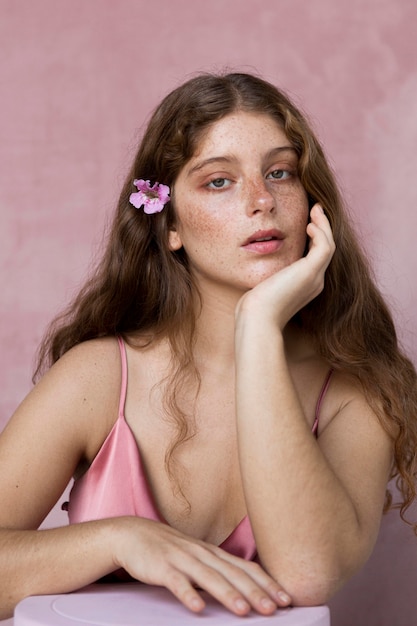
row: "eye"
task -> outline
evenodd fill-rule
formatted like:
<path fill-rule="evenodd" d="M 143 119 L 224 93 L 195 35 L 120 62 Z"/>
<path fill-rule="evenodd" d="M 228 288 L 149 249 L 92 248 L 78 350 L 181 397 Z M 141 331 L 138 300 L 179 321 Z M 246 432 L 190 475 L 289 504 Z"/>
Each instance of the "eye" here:
<path fill-rule="evenodd" d="M 291 177 L 291 172 L 286 170 L 281 169 L 277 169 L 272 171 L 267 175 L 267 178 L 278 180 L 283 180 L 288 178 Z"/>
<path fill-rule="evenodd" d="M 231 182 L 230 180 L 226 178 L 219 177 L 210 181 L 206 186 L 210 189 L 222 189 L 229 186 Z"/>

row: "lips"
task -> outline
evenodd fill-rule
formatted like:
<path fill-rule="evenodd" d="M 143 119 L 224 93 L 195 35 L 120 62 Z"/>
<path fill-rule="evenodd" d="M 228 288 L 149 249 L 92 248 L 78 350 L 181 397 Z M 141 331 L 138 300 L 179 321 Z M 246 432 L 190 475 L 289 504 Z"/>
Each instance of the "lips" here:
<path fill-rule="evenodd" d="M 281 240 L 285 237 L 282 232 L 276 229 L 271 229 L 269 230 L 259 230 L 254 233 L 244 242 L 243 246 L 253 243 L 271 240 Z"/>
<path fill-rule="evenodd" d="M 282 244 L 284 237 L 283 233 L 275 228 L 270 230 L 260 230 L 252 234 L 244 243 L 242 247 L 248 250 L 262 254 L 270 254 L 277 251 Z"/>

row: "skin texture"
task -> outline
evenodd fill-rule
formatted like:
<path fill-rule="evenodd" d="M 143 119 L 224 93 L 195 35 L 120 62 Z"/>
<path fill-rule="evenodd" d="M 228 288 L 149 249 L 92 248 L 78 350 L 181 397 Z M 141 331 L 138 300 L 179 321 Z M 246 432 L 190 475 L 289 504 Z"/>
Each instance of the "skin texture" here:
<path fill-rule="evenodd" d="M 243 292 L 302 256 L 306 245 L 306 226 L 308 218 L 308 208 L 306 194 L 297 176 L 297 155 L 283 132 L 270 117 L 251 114 L 237 113 L 223 118 L 212 127 L 201 142 L 197 153 L 184 167 L 174 186 L 174 200 L 178 219 L 177 230 L 171 233 L 171 247 L 175 250 L 184 245 L 200 285 L 202 281 L 223 283 L 229 287 L 234 286 Z M 243 245 L 256 231 L 278 229 L 283 236 L 279 254 L 263 254 Z"/>
<path fill-rule="evenodd" d="M 390 443 L 357 384 L 342 373 L 335 373 L 321 410 L 318 440 L 311 435 L 315 404 L 329 367 L 315 352 L 308 338 L 290 321 L 296 312 L 320 292 L 335 248 L 329 222 L 318 204 L 308 214 L 307 197 L 296 175 L 296 158 L 283 131 L 268 117 L 240 112 L 224 118 L 207 130 L 195 154 L 182 170 L 172 190 L 178 220 L 169 236 L 172 251 L 185 247 L 203 304 L 197 322 L 195 358 L 202 380 L 197 400 L 194 386 L 184 390 L 181 402 L 196 434 L 178 449 L 179 478 L 189 509 L 175 491 L 165 468 L 165 450 L 174 433 L 163 413 L 164 384 L 154 387 L 168 372 L 170 354 L 167 342 L 161 341 L 141 350 L 127 346 L 129 381 L 125 412 L 127 421 L 138 442 L 155 503 L 170 526 L 132 517 L 101 520 L 50 530 L 36 530 L 74 474 L 80 475 L 93 460 L 116 420 L 121 382 L 120 361 L 116 340 L 112 337 L 86 342 L 70 350 L 55 364 L 22 403 L 0 437 L 0 576 L 0 617 L 8 617 L 17 601 L 29 594 L 58 593 L 74 590 L 120 567 L 144 582 L 166 586 L 193 612 L 205 608 L 196 586 L 208 591 L 234 613 L 245 616 L 251 608 L 266 616 L 280 606 L 324 603 L 367 558 L 376 540 L 392 454 Z M 248 512 L 262 566 L 236 558 L 217 547 Z M 252 243 L 259 231 L 277 236 L 277 243 Z"/>

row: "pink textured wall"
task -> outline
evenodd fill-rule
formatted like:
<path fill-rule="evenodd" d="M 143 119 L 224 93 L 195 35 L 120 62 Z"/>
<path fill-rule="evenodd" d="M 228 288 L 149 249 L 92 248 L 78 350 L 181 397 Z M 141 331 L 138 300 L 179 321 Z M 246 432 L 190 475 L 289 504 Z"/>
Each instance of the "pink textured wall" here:
<path fill-rule="evenodd" d="M 48 320 L 60 309 L 82 280 L 122 181 L 140 127 L 151 108 L 169 90 L 195 71 L 225 67 L 256 71 L 287 90 L 309 115 L 328 151 L 373 261 L 382 289 L 392 303 L 404 343 L 413 358 L 417 357 L 416 283 L 417 263 L 414 247 L 417 218 L 416 152 L 417 138 L 417 48 L 415 30 L 417 6 L 413 0 L 179 0 L 0 0 L 1 81 L 0 122 L 0 282 L 0 369 L 2 388 L 0 399 L 0 428 L 29 388 L 33 354 Z M 417 620 L 417 541 L 394 513 L 385 518 L 376 552 L 363 572 L 332 603 L 334 626 L 409 626 Z M 58 512 L 51 519 L 61 521 Z"/>

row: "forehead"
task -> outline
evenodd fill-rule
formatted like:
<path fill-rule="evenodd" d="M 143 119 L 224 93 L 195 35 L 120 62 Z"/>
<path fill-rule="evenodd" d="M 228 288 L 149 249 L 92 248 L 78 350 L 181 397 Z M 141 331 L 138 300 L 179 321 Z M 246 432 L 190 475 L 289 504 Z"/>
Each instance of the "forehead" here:
<path fill-rule="evenodd" d="M 208 127 L 197 142 L 192 159 L 201 157 L 205 153 L 222 149 L 235 151 L 247 149 L 255 145 L 263 146 L 267 152 L 271 147 L 291 145 L 282 127 L 277 120 L 268 114 L 240 111 L 228 115 L 213 123 Z"/>

